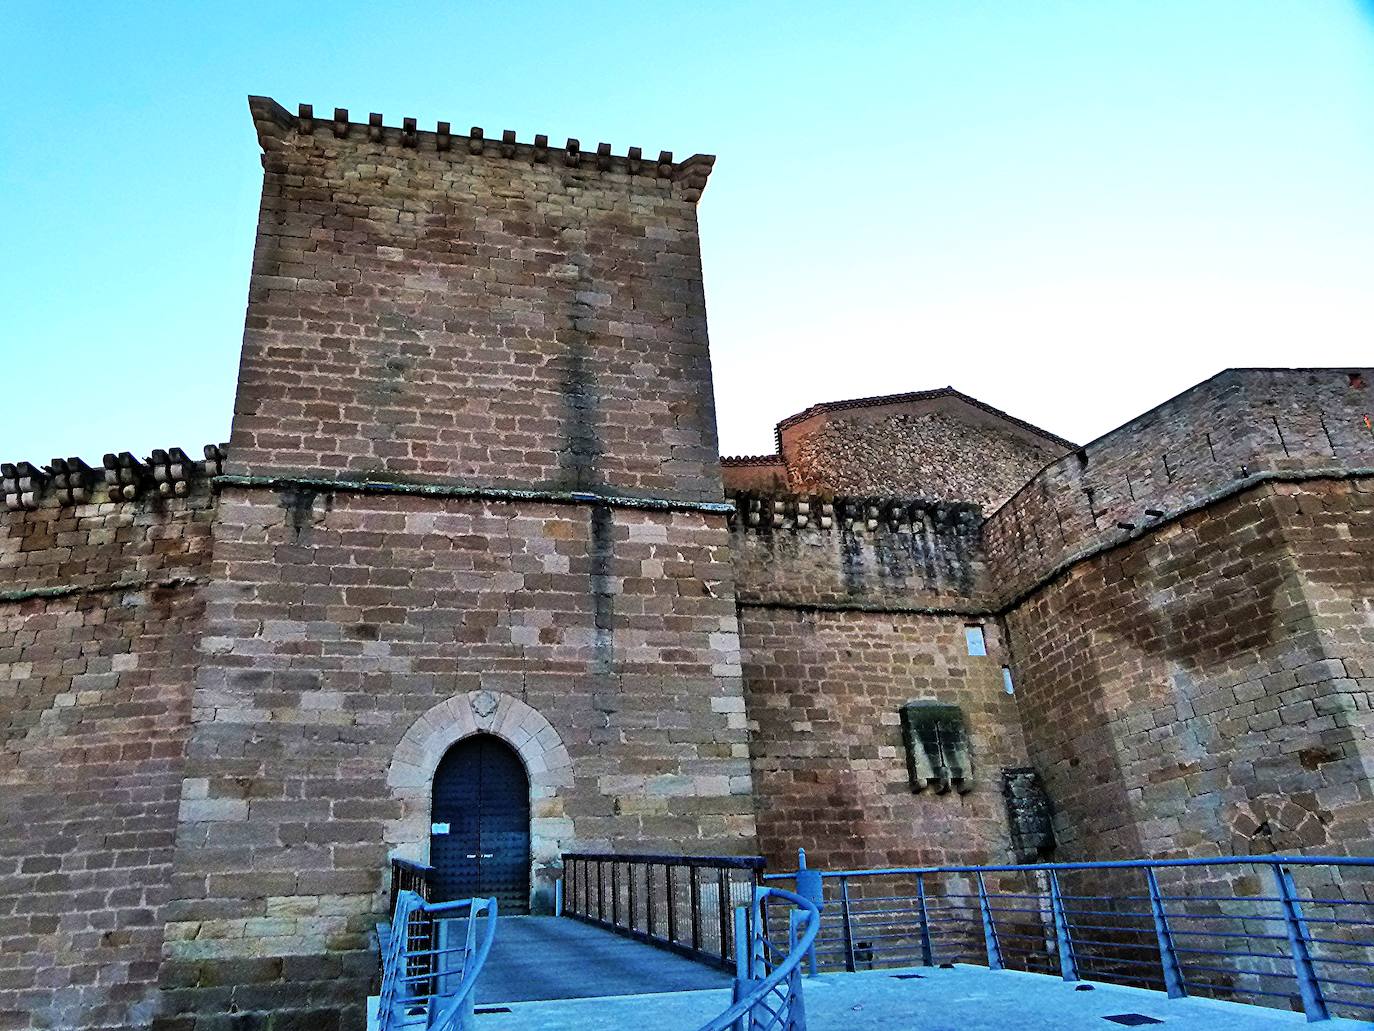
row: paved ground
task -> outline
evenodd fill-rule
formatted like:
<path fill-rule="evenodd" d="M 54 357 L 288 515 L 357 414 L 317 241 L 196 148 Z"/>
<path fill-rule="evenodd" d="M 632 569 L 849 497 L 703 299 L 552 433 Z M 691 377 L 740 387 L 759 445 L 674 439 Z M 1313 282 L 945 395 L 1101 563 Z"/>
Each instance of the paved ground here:
<path fill-rule="evenodd" d="M 500 917 L 492 950 L 477 986 L 477 1004 L 534 1000 L 578 999 L 639 994 L 649 985 L 664 993 L 705 989 L 731 984 L 729 973 L 566 917 Z"/>
<path fill-rule="evenodd" d="M 949 970 L 919 968 L 920 978 L 898 979 L 892 975 L 903 971 L 879 971 L 826 975 L 806 981 L 805 992 L 809 1031 L 1113 1031 L 1130 1025 L 1105 1018 L 1135 1014 L 1154 1018 L 1167 1028 L 1191 1031 L 1297 1031 L 1308 1026 L 1301 1014 L 1202 999 L 1169 1000 L 1159 992 L 1097 984 L 1092 991 L 1075 991 L 1075 985 L 1050 977 L 1012 971 L 992 972 L 972 966 Z M 711 990 L 672 994 L 538 1003 L 512 1003 L 506 1012 L 478 1012 L 477 1031 L 693 1031 L 729 1005 L 729 991 Z M 1330 1031 L 1372 1027 L 1362 1022 L 1335 1020 L 1319 1026 Z M 586 974 L 593 970 L 589 956 Z"/>

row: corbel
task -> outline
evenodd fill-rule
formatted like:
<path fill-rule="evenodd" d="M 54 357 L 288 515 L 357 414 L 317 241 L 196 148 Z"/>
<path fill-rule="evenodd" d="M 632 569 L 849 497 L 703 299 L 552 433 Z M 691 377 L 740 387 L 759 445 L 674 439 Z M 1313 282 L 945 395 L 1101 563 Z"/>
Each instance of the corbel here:
<path fill-rule="evenodd" d="M 69 458 L 54 458 L 51 463 L 49 469 L 52 474 L 52 483 L 54 488 L 61 492 L 63 501 L 69 504 L 84 504 L 90 500 L 90 489 L 94 476 L 93 472 L 85 462 L 76 456 Z"/>
<path fill-rule="evenodd" d="M 0 464 L 0 492 L 3 496 L 5 507 L 13 511 L 37 509 L 43 487 L 49 478 L 42 470 L 28 462 Z"/>

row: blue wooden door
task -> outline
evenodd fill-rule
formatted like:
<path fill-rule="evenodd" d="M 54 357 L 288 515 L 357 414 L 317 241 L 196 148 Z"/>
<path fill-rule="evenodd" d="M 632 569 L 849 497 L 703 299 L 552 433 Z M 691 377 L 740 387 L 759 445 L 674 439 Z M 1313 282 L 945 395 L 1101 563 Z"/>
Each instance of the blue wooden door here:
<path fill-rule="evenodd" d="M 529 912 L 530 838 L 529 782 L 521 759 L 509 745 L 492 735 L 475 735 L 454 745 L 442 759 L 434 776 L 431 824 L 431 864 L 434 868 L 433 897 L 437 902 L 470 897 L 496 896 L 502 914 Z"/>

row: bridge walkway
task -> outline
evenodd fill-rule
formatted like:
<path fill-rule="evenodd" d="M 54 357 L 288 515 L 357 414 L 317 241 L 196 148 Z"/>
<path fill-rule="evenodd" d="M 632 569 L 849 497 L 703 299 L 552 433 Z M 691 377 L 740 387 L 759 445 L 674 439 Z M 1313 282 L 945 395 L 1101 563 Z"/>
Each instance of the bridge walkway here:
<path fill-rule="evenodd" d="M 479 1010 L 492 1004 L 625 996 L 653 992 L 677 992 L 729 987 L 732 981 L 730 972 L 566 917 L 536 916 L 500 916 L 492 949 L 477 985 L 476 1000 Z M 445 921 L 455 925 L 451 931 L 463 934 L 465 921 Z"/>
<path fill-rule="evenodd" d="M 921 968 L 829 974 L 805 981 L 805 1002 L 809 1031 L 1120 1031 L 1122 1027 L 1159 1026 L 1162 1031 L 1301 1031 L 1318 1028 L 1324 1031 L 1369 1031 L 1374 1025 L 1345 1018 L 1310 1025 L 1301 1013 L 1201 998 L 1169 999 L 1161 992 L 1096 982 L 1065 983 L 1057 977 L 960 965 L 953 969 Z M 720 989 L 600 999 L 513 1003 L 476 1017 L 476 1031 L 694 1031 L 729 1006 L 732 993 Z"/>

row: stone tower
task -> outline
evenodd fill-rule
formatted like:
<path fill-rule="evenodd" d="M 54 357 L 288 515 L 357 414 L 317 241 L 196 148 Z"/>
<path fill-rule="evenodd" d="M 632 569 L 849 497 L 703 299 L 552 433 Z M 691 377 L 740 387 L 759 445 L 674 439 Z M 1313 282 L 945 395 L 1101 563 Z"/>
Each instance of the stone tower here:
<path fill-rule="evenodd" d="M 348 119 L 289 114 L 268 98 L 251 99 L 266 171 L 227 475 L 222 484 L 180 822 L 164 978 L 171 1027 L 201 1027 L 196 1014 L 294 1011 L 320 1028 L 357 1020 L 376 959 L 368 944 L 392 855 L 426 861 L 431 841 L 430 786 L 438 763 L 454 743 L 481 731 L 518 751 L 531 782 L 530 906 L 547 907 L 554 861 L 570 847 L 750 852 L 754 826 L 733 585 L 716 442 L 695 208 L 713 159 L 610 155 L 610 148 L 464 135 Z"/>

